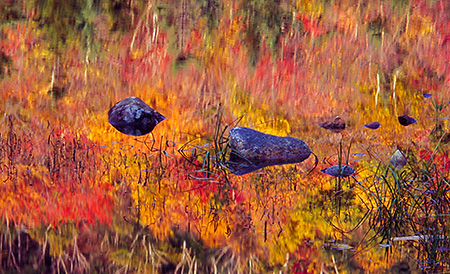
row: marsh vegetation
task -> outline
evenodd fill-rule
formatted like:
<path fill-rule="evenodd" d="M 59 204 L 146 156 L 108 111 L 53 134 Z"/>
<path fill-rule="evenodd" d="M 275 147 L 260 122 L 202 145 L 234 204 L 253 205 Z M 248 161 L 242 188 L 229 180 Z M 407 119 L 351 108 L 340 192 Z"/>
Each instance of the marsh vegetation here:
<path fill-rule="evenodd" d="M 282 273 L 444 272 L 449 271 L 449 135 L 448 126 L 450 90 L 449 18 L 450 2 L 442 0 L 288 1 L 204 0 L 160 1 L 78 0 L 72 1 L 22 0 L 0 1 L 0 272 L 93 273 Z M 315 156 L 301 163 L 265 167 L 243 175 L 234 175 L 226 164 L 229 157 L 229 131 L 239 125 L 277 136 L 290 136 L 304 140 Z M 138 97 L 166 118 L 145 136 L 124 135 L 108 123 L 108 110 L 123 98 Z"/>

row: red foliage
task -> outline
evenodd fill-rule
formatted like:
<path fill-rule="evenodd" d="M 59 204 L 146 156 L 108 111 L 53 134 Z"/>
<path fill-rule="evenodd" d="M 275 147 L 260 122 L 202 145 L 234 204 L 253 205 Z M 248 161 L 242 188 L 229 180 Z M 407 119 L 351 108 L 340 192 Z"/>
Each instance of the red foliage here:
<path fill-rule="evenodd" d="M 297 250 L 292 254 L 296 260 L 297 261 L 294 261 L 292 269 L 292 273 L 299 274 L 304 274 L 313 273 L 309 271 L 308 270 L 308 269 L 312 262 L 311 262 L 310 258 L 313 258 L 317 256 L 317 252 L 314 248 L 307 244 L 303 244 L 305 245 L 299 245 Z"/>
<path fill-rule="evenodd" d="M 130 47 L 133 40 L 130 34 L 123 38 L 120 44 L 122 51 L 112 62 L 117 68 L 119 72 L 122 81 L 126 83 L 135 83 L 139 80 L 143 80 L 152 79 L 155 74 L 161 74 L 167 71 L 172 60 L 172 56 L 167 51 L 166 47 L 168 42 L 168 38 L 166 33 L 159 33 L 156 41 L 150 42 L 151 41 L 142 42 L 141 46 L 137 41 L 131 52 Z M 150 34 L 146 33 L 147 34 L 141 37 L 149 37 Z M 148 47 L 147 43 L 151 43 L 150 49 Z"/>
<path fill-rule="evenodd" d="M 202 45 L 202 34 L 201 32 L 197 30 L 193 30 L 191 35 L 186 43 L 185 55 L 186 53 L 187 55 L 191 53 L 191 50 L 197 46 Z"/>
<path fill-rule="evenodd" d="M 49 223 L 56 227 L 62 224 L 72 222 L 80 225 L 84 223 L 90 224 L 94 224 L 97 222 L 110 224 L 112 221 L 111 216 L 112 204 L 113 206 L 112 200 L 105 190 L 99 187 L 95 187 L 84 189 L 81 187 L 75 189 L 71 189 L 67 186 L 71 184 L 61 185 L 52 187 L 50 195 L 48 196 L 44 206 L 41 209 L 41 222 L 45 223 Z"/>
<path fill-rule="evenodd" d="M 0 139 L 1 143 L 9 150 L 9 160 L 4 164 L 11 172 L 2 186 L 0 196 L 4 202 L 0 204 L 1 216 L 5 216 L 16 223 L 24 223 L 30 226 L 41 225 L 39 224 L 58 226 L 65 223 L 74 223 L 80 225 L 85 223 L 92 224 L 97 222 L 110 224 L 112 221 L 110 212 L 113 206 L 113 200 L 110 192 L 112 188 L 110 184 L 100 180 L 99 163 L 99 158 L 96 154 L 100 151 L 98 146 L 93 143 L 85 136 L 80 137 L 65 128 L 56 128 L 45 141 L 41 136 L 33 135 L 17 135 L 10 133 L 6 139 Z"/>
<path fill-rule="evenodd" d="M 315 38 L 324 34 L 328 31 L 321 25 L 319 20 L 316 20 L 307 15 L 303 14 L 298 14 L 297 17 L 303 24 L 303 31 L 304 31 L 309 34 L 314 38 Z"/>
<path fill-rule="evenodd" d="M 433 154 L 433 151 L 423 149 L 419 151 L 419 157 L 425 161 L 432 161 L 434 165 L 436 165 L 437 170 L 442 174 L 446 175 L 449 173 L 450 169 L 450 159 L 448 151 L 444 151 L 443 153 Z"/>
<path fill-rule="evenodd" d="M 427 1 L 423 0 L 415 0 L 411 5 L 415 7 L 414 12 L 424 18 L 429 18 L 430 22 L 433 22 L 433 30 L 432 35 L 434 36 L 433 43 L 427 40 L 418 42 L 416 46 L 420 51 L 420 55 L 413 57 L 417 59 L 414 68 L 416 72 L 416 76 L 411 81 L 412 86 L 417 89 L 427 91 L 434 91 L 441 90 L 450 84 L 450 68 L 448 64 L 450 61 L 450 34 L 450 16 L 447 11 L 450 9 L 450 2 L 445 0 L 437 1 L 432 5 Z M 434 56 L 439 56 L 439 58 L 434 58 Z"/>

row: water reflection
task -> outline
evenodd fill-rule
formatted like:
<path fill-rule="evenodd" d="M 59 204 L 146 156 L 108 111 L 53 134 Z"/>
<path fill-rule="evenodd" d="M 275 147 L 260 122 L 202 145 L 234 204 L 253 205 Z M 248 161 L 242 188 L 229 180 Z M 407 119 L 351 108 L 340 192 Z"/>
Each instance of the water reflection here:
<path fill-rule="evenodd" d="M 292 164 L 300 163 L 304 161 L 304 159 L 292 159 L 286 160 L 288 159 L 268 160 L 250 160 L 238 157 L 237 157 L 232 160 L 234 161 L 229 161 L 225 164 L 233 174 L 238 175 L 242 175 L 253 172 L 260 169 L 271 166 L 281 165 Z"/>
<path fill-rule="evenodd" d="M 198 273 L 333 272 L 353 272 L 448 271 L 449 192 L 448 109 L 449 56 L 448 51 L 449 1 L 365 1 L 360 6 L 347 1 L 242 1 L 143 1 L 0 1 L 0 118 L 0 231 L 1 269 L 7 272 L 110 272 L 165 273 L 196 269 Z M 275 136 L 296 136 L 307 143 L 317 156 L 317 169 L 305 174 L 294 160 L 229 159 L 227 132 L 237 126 L 251 128 Z M 122 131 L 139 136 L 152 130 L 153 140 L 125 136 L 109 125 L 106 111 L 119 100 L 131 96 L 139 97 L 165 115 L 168 119 L 156 127 Z M 389 161 L 395 147 L 402 147 L 409 164 L 394 169 Z M 347 163 L 331 170 L 337 179 L 318 172 L 333 166 L 332 162 Z M 341 177 L 358 169 L 356 180 Z M 335 117 L 336 113 L 343 116 L 324 122 L 319 117 Z"/>

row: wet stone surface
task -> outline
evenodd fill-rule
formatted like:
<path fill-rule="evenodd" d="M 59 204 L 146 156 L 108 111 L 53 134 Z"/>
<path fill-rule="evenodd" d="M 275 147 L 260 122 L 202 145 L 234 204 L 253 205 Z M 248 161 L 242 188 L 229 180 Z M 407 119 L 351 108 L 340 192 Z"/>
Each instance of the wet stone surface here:
<path fill-rule="evenodd" d="M 407 115 L 401 115 L 403 116 L 398 116 L 398 120 L 400 124 L 404 126 L 408 126 L 410 125 L 418 122 L 418 120 L 414 118 Z"/>
<path fill-rule="evenodd" d="M 321 171 L 321 172 L 332 176 L 335 177 L 347 177 L 354 174 L 357 171 L 351 167 L 347 165 L 335 165 L 322 170 Z"/>
<path fill-rule="evenodd" d="M 249 128 L 241 127 L 237 127 L 230 130 L 229 137 L 229 143 L 231 150 L 228 166 L 234 174 L 241 175 L 268 166 L 294 163 L 298 163 L 307 159 L 312 153 L 309 147 L 300 139 L 289 137 L 282 137 L 266 134 Z"/>
<path fill-rule="evenodd" d="M 159 123 L 165 119 L 165 117 L 155 110 L 153 109 L 140 99 L 136 97 L 129 97 L 122 100 L 115 104 L 108 112 L 108 122 L 116 129 L 125 134 L 135 136 L 141 136 L 150 133 L 155 127 Z"/>
<path fill-rule="evenodd" d="M 381 125 L 380 123 L 375 121 L 376 122 L 371 122 L 367 124 L 364 125 L 364 127 L 375 130 L 376 129 L 378 129 Z"/>

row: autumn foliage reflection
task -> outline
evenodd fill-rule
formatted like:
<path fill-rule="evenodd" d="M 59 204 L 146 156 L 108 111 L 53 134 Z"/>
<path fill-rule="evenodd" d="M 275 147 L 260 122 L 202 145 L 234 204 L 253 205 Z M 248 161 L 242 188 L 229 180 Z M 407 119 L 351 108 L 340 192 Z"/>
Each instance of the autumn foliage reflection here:
<path fill-rule="evenodd" d="M 39 135 L 29 132 L 16 134 L 13 124 L 15 120 L 9 117 L 10 128 L 8 133 L 0 139 L 2 150 L 2 202 L 1 211 L 3 216 L 16 223 L 34 227 L 44 224 L 50 224 L 55 227 L 67 223 L 73 223 L 79 225 L 84 223 L 93 224 L 97 222 L 106 223 L 111 223 L 111 217 L 109 212 L 112 208 L 111 186 L 101 179 L 102 175 L 99 171 L 100 161 L 96 154 L 100 152 L 99 147 L 86 138 L 78 137 L 66 128 L 58 128 L 46 134 Z"/>
<path fill-rule="evenodd" d="M 171 0 L 153 1 L 34 1 L 24 0 L 0 2 L 0 247 L 1 271 L 24 271 L 28 267 L 45 272 L 188 272 L 191 268 L 203 273 L 224 272 L 291 272 L 295 273 L 417 270 L 448 271 L 448 264 L 447 220 L 448 202 L 448 131 L 450 2 L 442 0 L 294 1 L 255 1 L 235 0 L 213 1 Z M 221 164 L 228 155 L 226 149 L 228 130 L 237 125 L 279 136 L 291 136 L 304 140 L 318 158 L 317 165 L 308 160 L 301 164 L 268 167 L 243 176 L 235 176 Z M 117 101 L 132 96 L 138 97 L 168 118 L 149 135 L 138 137 L 125 136 L 108 124 L 107 112 Z M 343 163 L 356 171 L 351 176 L 335 178 L 321 174 L 320 170 Z M 345 120 L 345 128 L 336 133 L 316 127 L 325 120 L 338 115 Z M 394 170 L 388 160 L 397 149 L 406 152 L 408 163 Z M 405 127 L 397 120 L 404 114 L 418 121 Z M 434 239 L 434 246 L 418 239 L 425 234 Z"/>

